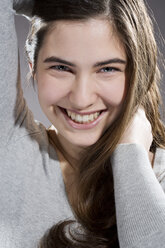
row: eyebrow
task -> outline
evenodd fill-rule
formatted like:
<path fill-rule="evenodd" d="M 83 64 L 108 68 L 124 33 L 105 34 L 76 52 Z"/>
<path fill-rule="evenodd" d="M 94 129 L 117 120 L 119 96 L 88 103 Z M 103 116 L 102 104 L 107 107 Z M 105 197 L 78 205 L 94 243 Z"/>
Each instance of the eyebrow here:
<path fill-rule="evenodd" d="M 49 63 L 56 62 L 64 64 L 72 67 L 76 67 L 76 65 L 68 61 L 62 59 L 58 57 L 53 56 L 46 58 L 44 61 L 44 63 Z M 94 67 L 98 67 L 103 66 L 109 64 L 115 63 L 120 64 L 126 64 L 126 61 L 119 58 L 112 58 L 114 59 L 110 59 L 105 61 L 98 62 L 94 64 Z"/>

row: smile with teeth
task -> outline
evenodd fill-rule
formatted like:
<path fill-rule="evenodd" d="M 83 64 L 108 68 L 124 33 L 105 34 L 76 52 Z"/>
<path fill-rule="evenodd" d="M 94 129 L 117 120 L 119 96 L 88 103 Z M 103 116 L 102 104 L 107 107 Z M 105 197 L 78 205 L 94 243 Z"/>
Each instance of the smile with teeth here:
<path fill-rule="evenodd" d="M 73 120 L 74 122 L 81 123 L 88 123 L 92 122 L 98 118 L 98 117 L 101 113 L 102 112 L 97 112 L 87 115 L 84 114 L 84 115 L 77 114 L 71 111 L 67 110 L 66 111 L 66 112 L 69 118 Z"/>

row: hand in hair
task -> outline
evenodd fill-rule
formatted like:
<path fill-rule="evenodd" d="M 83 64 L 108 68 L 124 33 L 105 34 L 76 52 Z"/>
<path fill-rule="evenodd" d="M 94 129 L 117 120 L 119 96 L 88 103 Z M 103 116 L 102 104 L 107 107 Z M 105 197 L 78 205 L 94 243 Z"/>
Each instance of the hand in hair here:
<path fill-rule="evenodd" d="M 149 152 L 153 139 L 151 125 L 146 116 L 145 112 L 143 108 L 139 108 L 133 117 L 125 131 L 119 143 L 122 144 L 124 143 L 131 144 L 133 143 L 143 145 L 147 152 Z"/>

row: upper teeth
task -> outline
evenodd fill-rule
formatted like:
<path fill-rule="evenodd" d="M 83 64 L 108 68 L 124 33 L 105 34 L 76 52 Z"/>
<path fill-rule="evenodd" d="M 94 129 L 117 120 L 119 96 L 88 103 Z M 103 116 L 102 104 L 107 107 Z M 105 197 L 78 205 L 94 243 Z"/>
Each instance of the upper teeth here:
<path fill-rule="evenodd" d="M 80 115 L 75 113 L 68 110 L 66 110 L 69 117 L 73 120 L 80 123 L 87 123 L 92 121 L 96 119 L 97 119 L 97 118 L 100 114 L 100 112 L 96 112 L 92 114 L 86 115 Z"/>

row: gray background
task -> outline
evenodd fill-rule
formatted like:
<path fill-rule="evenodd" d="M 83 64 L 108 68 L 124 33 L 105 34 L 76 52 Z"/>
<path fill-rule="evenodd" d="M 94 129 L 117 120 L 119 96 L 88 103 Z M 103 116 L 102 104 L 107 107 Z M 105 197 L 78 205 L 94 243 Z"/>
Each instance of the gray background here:
<path fill-rule="evenodd" d="M 28 81 L 28 77 L 27 76 L 29 69 L 26 61 L 26 57 L 24 52 L 24 48 L 26 37 L 28 33 L 29 28 L 29 24 L 28 20 L 24 17 L 20 16 L 16 16 L 15 20 L 16 24 L 16 28 L 18 36 L 18 40 L 20 52 L 21 74 L 23 91 L 29 107 L 33 112 L 35 119 L 39 120 L 40 121 L 47 126 L 51 125 L 50 124 L 46 117 L 44 115 L 41 110 L 38 102 L 37 91 L 34 91 L 33 86 L 32 88 L 32 83 Z M 150 7 L 150 11 L 153 12 L 155 19 L 154 23 L 157 40 L 159 40 L 160 32 L 160 30 L 162 35 L 165 39 L 165 0 L 146 0 L 147 3 Z M 165 77 L 165 73 L 162 67 L 163 80 L 162 78 L 161 92 L 163 97 L 164 104 L 165 102 L 165 82 L 164 84 Z M 161 51 L 164 55 L 165 58 L 165 50 L 164 45 L 160 42 L 158 42 Z"/>

